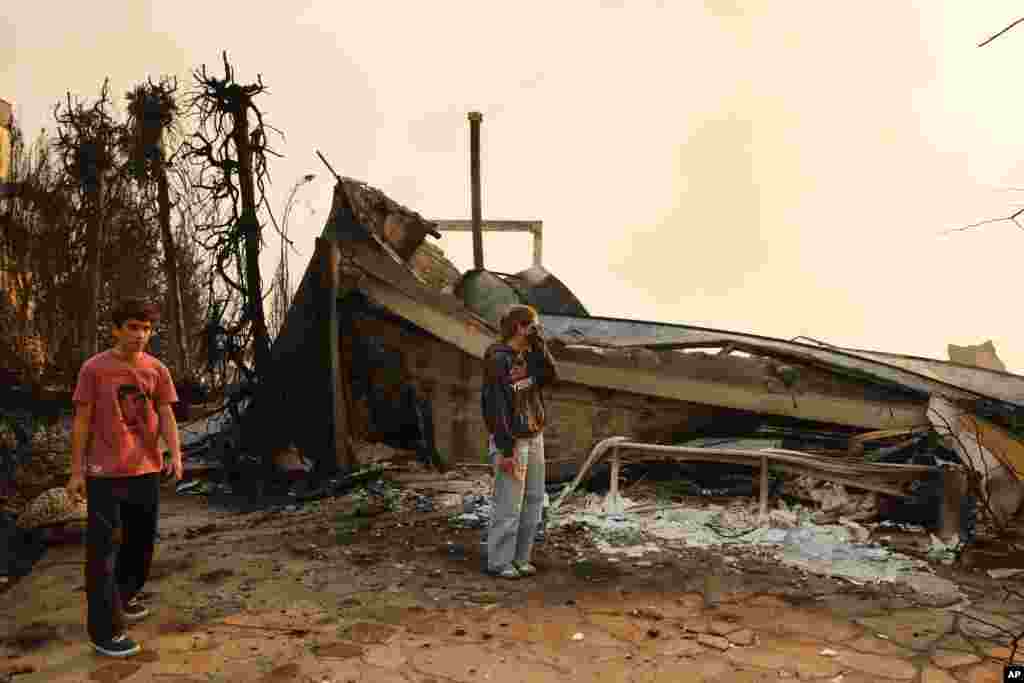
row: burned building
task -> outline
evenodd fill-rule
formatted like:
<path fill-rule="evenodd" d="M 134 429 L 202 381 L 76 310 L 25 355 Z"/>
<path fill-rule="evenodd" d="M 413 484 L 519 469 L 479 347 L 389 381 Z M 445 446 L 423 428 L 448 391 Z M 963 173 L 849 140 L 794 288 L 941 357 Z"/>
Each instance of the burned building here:
<path fill-rule="evenodd" d="M 274 427 L 262 432 L 260 447 L 280 449 L 292 443 L 324 469 L 356 467 L 358 444 L 378 440 L 446 463 L 481 462 L 486 435 L 479 404 L 482 353 L 497 337 L 495 314 L 504 302 L 515 300 L 537 304 L 562 380 L 546 394 L 553 421 L 546 431 L 549 477 L 572 475 L 598 441 L 624 433 L 637 442 L 675 443 L 706 432 L 748 433 L 763 423 L 797 424 L 810 431 L 818 425 L 849 436 L 885 430 L 900 434 L 929 426 L 929 398 L 940 395 L 965 406 L 988 400 L 1014 407 L 1024 405 L 1024 377 L 929 359 L 837 348 L 810 341 L 789 341 L 702 328 L 589 316 L 569 290 L 538 266 L 517 275 L 469 279 L 483 270 L 460 274 L 426 238 L 439 235 L 434 224 L 364 184 L 344 178 L 336 185 L 331 213 L 273 350 L 274 370 L 259 394 L 253 422 Z M 845 443 L 831 455 L 846 455 Z"/>

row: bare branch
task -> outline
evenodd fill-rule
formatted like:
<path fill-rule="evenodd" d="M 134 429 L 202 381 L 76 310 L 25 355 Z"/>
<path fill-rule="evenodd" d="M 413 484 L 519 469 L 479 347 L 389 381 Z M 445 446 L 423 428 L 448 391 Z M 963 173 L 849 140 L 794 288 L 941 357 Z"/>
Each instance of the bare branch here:
<path fill-rule="evenodd" d="M 1003 217 L 989 219 L 945 231 L 939 234 L 950 234 L 956 232 L 961 232 L 991 224 L 1003 222 L 1011 222 L 1023 231 L 1024 227 L 1017 221 L 1024 213 L 1024 207 L 1007 216 Z"/>
<path fill-rule="evenodd" d="M 999 37 L 1008 32 L 1016 26 L 1024 21 L 1024 17 L 1023 17 L 1016 20 L 992 36 L 978 44 L 978 47 L 983 47 L 990 43 Z"/>

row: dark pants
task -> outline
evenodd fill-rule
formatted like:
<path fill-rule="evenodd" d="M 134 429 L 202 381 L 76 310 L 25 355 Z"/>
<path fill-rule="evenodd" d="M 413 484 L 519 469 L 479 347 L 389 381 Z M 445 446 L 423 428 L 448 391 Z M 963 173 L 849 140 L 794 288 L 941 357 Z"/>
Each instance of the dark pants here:
<path fill-rule="evenodd" d="M 88 633 L 94 642 L 102 642 L 124 631 L 122 606 L 139 592 L 148 577 L 154 552 L 158 519 L 160 474 L 155 473 L 134 477 L 112 478 L 87 478 L 88 516 L 86 574 L 86 586 L 88 601 Z"/>

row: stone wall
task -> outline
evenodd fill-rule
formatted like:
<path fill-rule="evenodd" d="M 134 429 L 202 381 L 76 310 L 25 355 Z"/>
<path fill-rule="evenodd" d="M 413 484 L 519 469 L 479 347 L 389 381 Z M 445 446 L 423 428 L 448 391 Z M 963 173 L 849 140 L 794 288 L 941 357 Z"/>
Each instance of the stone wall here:
<path fill-rule="evenodd" d="M 643 440 L 669 441 L 682 434 L 699 429 L 729 412 L 707 406 L 652 398 L 618 391 L 600 390 L 569 383 L 558 383 L 546 392 L 549 422 L 545 435 L 547 461 L 552 465 L 562 462 L 570 469 L 583 460 L 598 441 L 609 436 L 626 435 Z M 480 409 L 481 362 L 453 346 L 409 325 L 389 320 L 365 319 L 355 321 L 355 334 L 375 337 L 387 346 L 402 352 L 407 379 L 415 385 L 420 395 L 429 398 L 432 404 L 437 448 L 449 462 L 482 462 L 487 435 Z"/>

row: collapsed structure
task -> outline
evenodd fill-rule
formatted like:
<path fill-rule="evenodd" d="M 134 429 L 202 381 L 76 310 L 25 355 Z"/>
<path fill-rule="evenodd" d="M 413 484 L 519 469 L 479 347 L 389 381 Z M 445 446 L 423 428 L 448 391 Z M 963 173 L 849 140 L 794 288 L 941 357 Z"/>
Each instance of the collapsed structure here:
<path fill-rule="evenodd" d="M 854 463 L 871 461 L 872 477 L 886 481 L 885 461 L 895 453 L 934 454 L 937 447 L 980 473 L 993 490 L 992 504 L 1004 519 L 1016 514 L 1023 498 L 1024 447 L 1012 430 L 1024 404 L 1024 377 L 993 369 L 915 357 L 834 347 L 807 339 L 790 341 L 695 327 L 590 316 L 568 289 L 539 265 L 512 277 L 476 270 L 461 274 L 426 237 L 440 237 L 435 224 L 359 181 L 339 179 L 329 218 L 272 351 L 272 369 L 245 417 L 261 450 L 280 452 L 294 445 L 321 472 L 358 467 L 358 444 L 380 442 L 414 450 L 439 462 L 480 461 L 486 433 L 479 407 L 482 354 L 497 337 L 497 317 L 507 303 L 528 302 L 539 310 L 562 380 L 546 395 L 553 421 L 545 431 L 549 480 L 575 475 L 596 444 L 616 435 L 628 435 L 631 443 L 679 444 L 705 433 L 748 438 L 771 431 L 780 448 L 801 450 L 804 470 L 828 477 L 829 463 L 843 462 L 849 485 L 858 483 Z M 897 496 L 908 491 L 914 478 L 903 468 L 882 491 Z"/>

